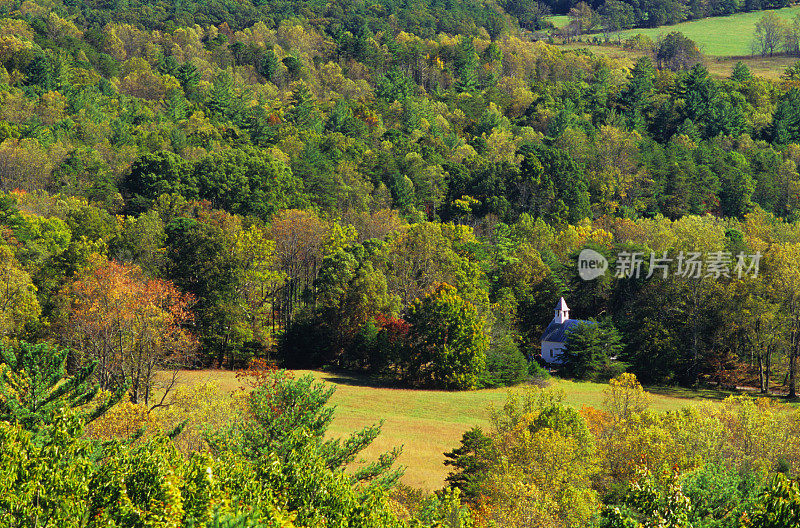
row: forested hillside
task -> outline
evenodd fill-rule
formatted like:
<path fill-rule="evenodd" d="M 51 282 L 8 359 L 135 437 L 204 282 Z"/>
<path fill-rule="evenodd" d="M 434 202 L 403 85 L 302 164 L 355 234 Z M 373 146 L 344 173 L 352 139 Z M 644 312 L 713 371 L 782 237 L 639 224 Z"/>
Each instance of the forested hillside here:
<path fill-rule="evenodd" d="M 143 337 L 113 346 L 97 344 L 93 316 L 112 288 L 131 302 L 108 317 L 132 317 L 147 294 L 168 317 L 151 321 L 170 329 L 170 339 L 152 349 L 149 369 L 109 374 L 108 381 L 151 376 L 168 351 L 180 351 L 180 364 L 235 366 L 267 353 L 291 366 L 336 366 L 364 370 L 415 385 L 472 387 L 519 379 L 559 296 L 566 295 L 579 317 L 609 317 L 622 332 L 625 362 L 646 380 L 694 383 L 703 378 L 730 383 L 759 376 L 766 392 L 771 371 L 781 376 L 795 352 L 794 283 L 786 275 L 798 251 L 800 95 L 795 67 L 776 83 L 754 77 L 741 65 L 725 80 L 712 79 L 701 65 L 686 71 L 657 70 L 647 57 L 631 64 L 525 41 L 508 17 L 490 33 L 475 25 L 425 37 L 393 27 L 369 28 L 395 19 L 366 14 L 351 32 L 332 20 L 296 18 L 270 23 L 173 26 L 141 13 L 134 23 L 97 23 L 88 12 L 115 14 L 107 8 L 69 5 L 50 10 L 28 2 L 3 5 L 0 149 L 7 282 L 18 288 L 5 304 L 4 333 L 9 338 L 52 339 L 96 357 L 125 356 Z M 762 273 L 756 277 L 625 277 L 580 282 L 573 256 L 589 243 L 612 259 L 619 251 L 666 252 L 690 251 L 764 254 Z M 463 326 L 465 357 L 437 371 L 434 351 L 419 348 L 439 331 L 412 324 L 415 316 Z M 775 346 L 763 346 L 767 328 Z M 511 364 L 515 372 L 488 372 Z M 108 359 L 108 371 L 123 369 Z"/>
<path fill-rule="evenodd" d="M 745 384 L 795 397 L 800 333 L 800 63 L 775 82 L 755 77 L 740 63 L 725 80 L 712 78 L 704 67 L 659 56 L 630 63 L 530 41 L 528 14 L 546 12 L 541 4 L 419 1 L 415 3 L 185 2 L 0 1 L 0 461 L 11 470 L 0 484 L 0 526 L 110 526 L 250 526 L 248 519 L 277 526 L 469 526 L 473 515 L 505 525 L 568 526 L 600 523 L 601 501 L 620 510 L 603 510 L 604 526 L 634 526 L 676 511 L 673 526 L 687 526 L 677 475 L 712 462 L 738 473 L 722 475 L 747 501 L 747 526 L 781 526 L 780 498 L 800 496 L 795 484 L 779 477 L 768 487 L 767 474 L 796 472 L 795 416 L 746 399 L 729 401 L 719 414 L 677 414 L 663 419 L 640 408 L 613 408 L 642 382 L 730 387 Z M 597 318 L 569 342 L 570 376 L 615 381 L 606 412 L 568 410 L 548 391 L 505 407 L 488 439 L 474 432 L 450 458 L 468 482 L 458 486 L 472 510 L 452 491 L 423 499 L 409 491 L 404 514 L 387 497 L 397 479 L 394 451 L 354 473 L 344 471 L 379 432 L 377 425 L 338 442 L 325 436 L 332 414 L 326 389 L 266 367 L 347 369 L 396 386 L 458 390 L 507 385 L 547 375 L 536 361 L 541 335 L 562 295 L 578 318 Z M 246 368 L 255 388 L 215 408 L 213 427 L 192 429 L 193 448 L 173 442 L 194 415 L 188 395 L 176 401 L 177 368 Z M 556 459 L 525 458 L 555 444 L 570 454 L 569 471 L 541 502 L 529 502 L 532 519 L 513 519 L 513 497 L 537 497 Z M 609 262 L 606 275 L 583 281 L 579 254 L 588 248 Z M 643 468 L 634 469 L 613 458 L 620 433 L 642 451 Z M 696 500 L 707 500 L 709 487 L 697 480 Z M 154 426 L 160 408 L 176 412 Z M 712 467 L 696 479 L 717 478 Z M 675 449 L 657 451 L 666 437 Z"/>

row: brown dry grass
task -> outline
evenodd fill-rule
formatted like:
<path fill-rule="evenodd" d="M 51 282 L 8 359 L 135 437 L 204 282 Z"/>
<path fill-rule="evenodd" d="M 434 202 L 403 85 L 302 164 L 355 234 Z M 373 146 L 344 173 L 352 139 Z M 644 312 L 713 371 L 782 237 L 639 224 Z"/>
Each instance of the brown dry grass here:
<path fill-rule="evenodd" d="M 798 61 L 797 57 L 779 56 L 781 57 L 758 57 L 746 58 L 741 60 L 751 71 L 755 75 L 774 80 L 778 79 L 784 70 Z M 570 50 L 585 49 L 596 55 L 605 56 L 615 60 L 627 61 L 631 67 L 636 59 L 646 54 L 639 51 L 625 50 L 617 46 L 607 46 L 591 45 L 586 43 L 578 42 L 557 46 L 564 50 Z M 706 60 L 706 66 L 712 75 L 719 78 L 729 77 L 735 65 L 740 59 L 733 59 L 722 57 L 714 57 L 708 56 Z"/>

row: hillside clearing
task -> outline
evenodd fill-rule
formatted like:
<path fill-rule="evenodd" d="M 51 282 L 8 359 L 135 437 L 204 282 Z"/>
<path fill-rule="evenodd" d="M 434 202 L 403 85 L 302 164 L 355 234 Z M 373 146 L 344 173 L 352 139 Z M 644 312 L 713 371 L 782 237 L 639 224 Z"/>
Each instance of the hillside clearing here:
<path fill-rule="evenodd" d="M 751 44 L 756 24 L 768 11 L 756 11 L 747 13 L 740 13 L 723 17 L 713 17 L 685 22 L 675 25 L 644 29 L 633 29 L 613 34 L 612 38 L 616 40 L 617 35 L 624 39 L 639 33 L 645 34 L 655 40 L 660 35 L 676 31 L 680 32 L 697 43 L 703 53 L 712 56 L 739 56 L 751 54 Z M 789 22 L 800 13 L 800 5 L 796 5 L 772 11 Z"/>

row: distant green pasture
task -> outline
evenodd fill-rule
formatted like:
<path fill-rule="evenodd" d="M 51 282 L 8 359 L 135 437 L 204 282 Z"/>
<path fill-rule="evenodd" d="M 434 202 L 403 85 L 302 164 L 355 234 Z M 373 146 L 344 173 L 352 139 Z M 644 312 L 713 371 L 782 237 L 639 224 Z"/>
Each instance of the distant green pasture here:
<path fill-rule="evenodd" d="M 660 35 L 675 31 L 679 31 L 697 43 L 705 54 L 713 56 L 735 56 L 748 55 L 752 53 L 751 44 L 756 24 L 764 15 L 768 11 L 749 12 L 723 17 L 714 17 L 686 22 L 671 26 L 663 26 L 651 29 L 633 29 L 618 33 L 624 39 L 638 33 L 646 34 L 655 40 Z M 773 11 L 789 22 L 800 13 L 800 4 L 782 9 Z"/>

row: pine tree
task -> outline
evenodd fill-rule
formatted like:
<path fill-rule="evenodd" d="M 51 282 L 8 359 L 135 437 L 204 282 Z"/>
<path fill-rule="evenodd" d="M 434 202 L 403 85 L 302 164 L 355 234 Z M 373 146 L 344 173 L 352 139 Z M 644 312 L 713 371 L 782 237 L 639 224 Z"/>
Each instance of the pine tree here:
<path fill-rule="evenodd" d="M 732 71 L 731 80 L 741 83 L 752 78 L 752 74 L 749 68 L 743 63 L 740 61 L 736 63 L 736 64 Z"/>
<path fill-rule="evenodd" d="M 97 362 L 91 362 L 80 368 L 74 376 L 67 376 L 66 364 L 69 353 L 68 349 L 59 349 L 46 343 L 33 344 L 21 341 L 17 346 L 0 345 L 0 420 L 19 424 L 27 430 L 38 432 L 51 423 L 58 412 L 63 408 L 71 408 L 76 409 L 93 402 L 100 388 L 92 379 L 97 366 Z M 82 418 L 87 422 L 94 420 L 121 399 L 126 387 L 122 389 L 94 409 L 82 411 Z"/>
<path fill-rule="evenodd" d="M 321 123 L 320 117 L 315 108 L 315 99 L 314 95 L 305 82 L 300 82 L 294 92 L 290 101 L 291 107 L 289 111 L 289 116 L 292 122 L 300 129 L 318 128 Z"/>
<path fill-rule="evenodd" d="M 233 80 L 230 74 L 225 71 L 221 71 L 213 80 L 210 96 L 207 106 L 216 113 L 226 115 L 232 106 L 234 97 L 233 88 Z"/>
<path fill-rule="evenodd" d="M 478 83 L 477 70 L 479 65 L 478 56 L 471 38 L 463 38 L 457 49 L 454 64 L 458 77 L 457 86 L 458 92 L 472 92 L 478 88 Z"/>
<path fill-rule="evenodd" d="M 653 90 L 655 77 L 655 70 L 649 57 L 641 57 L 636 63 L 631 72 L 631 78 L 626 88 L 621 95 L 621 103 L 625 114 L 633 127 L 638 130 L 644 130 L 647 124 L 644 115 L 648 103 L 648 99 Z"/>
<path fill-rule="evenodd" d="M 621 338 L 618 332 L 610 322 L 605 322 L 601 324 L 591 323 L 581 323 L 568 333 L 564 357 L 565 361 L 564 370 L 565 374 L 580 379 L 591 378 L 602 372 L 607 366 L 611 358 L 617 356 L 622 350 Z"/>
<path fill-rule="evenodd" d="M 773 117 L 772 133 L 773 139 L 776 143 L 784 144 L 800 140 L 800 89 L 794 88 L 787 93 L 778 104 Z"/>
<path fill-rule="evenodd" d="M 264 76 L 267 81 L 271 81 L 278 70 L 280 62 L 273 50 L 267 50 L 262 56 L 258 66 L 258 70 L 261 75 Z"/>
<path fill-rule="evenodd" d="M 444 454 L 445 458 L 444 465 L 454 467 L 445 479 L 451 486 L 459 489 L 467 499 L 472 500 L 477 499 L 480 495 L 480 490 L 482 482 L 486 477 L 489 470 L 490 460 L 497 455 L 492 453 L 492 438 L 484 433 L 480 427 L 476 426 L 463 433 L 460 446 Z"/>
<path fill-rule="evenodd" d="M 186 117 L 188 109 L 187 102 L 181 90 L 176 88 L 169 91 L 164 102 L 164 108 L 165 112 L 172 120 L 177 121 L 184 119 Z"/>
<path fill-rule="evenodd" d="M 177 72 L 177 77 L 187 97 L 191 98 L 199 92 L 197 90 L 201 75 L 196 66 L 191 62 L 186 62 L 178 67 Z"/>

